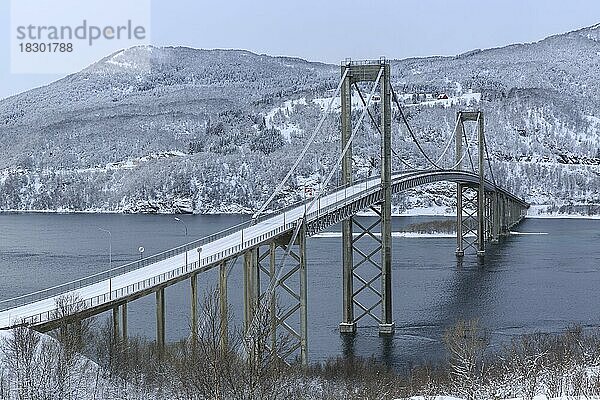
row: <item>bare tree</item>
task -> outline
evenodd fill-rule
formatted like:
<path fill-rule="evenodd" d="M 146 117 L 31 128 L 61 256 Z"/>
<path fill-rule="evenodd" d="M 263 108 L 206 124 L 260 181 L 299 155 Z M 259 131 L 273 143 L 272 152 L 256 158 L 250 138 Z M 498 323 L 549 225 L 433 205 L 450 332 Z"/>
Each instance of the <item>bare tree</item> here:
<path fill-rule="evenodd" d="M 291 354 L 294 349 L 294 344 L 288 334 L 281 332 L 273 332 L 274 326 L 272 319 L 283 312 L 277 305 L 278 297 L 273 299 L 268 296 L 264 296 L 261 302 L 252 310 L 253 322 L 247 330 L 237 332 L 245 348 L 245 353 L 241 359 L 238 373 L 243 379 L 243 385 L 236 387 L 236 396 L 241 399 L 257 399 L 274 400 L 285 398 L 291 389 L 288 382 L 282 382 L 284 376 L 288 374 L 291 370 L 285 356 Z M 273 305 L 275 316 L 271 316 L 271 305 Z M 270 304 L 272 300 L 276 304 Z"/>
<path fill-rule="evenodd" d="M 234 385 L 238 384 L 238 378 L 233 376 L 238 362 L 238 356 L 233 349 L 238 340 L 227 331 L 226 338 L 222 336 L 222 328 L 227 321 L 223 321 L 220 311 L 218 289 L 210 289 L 203 296 L 200 308 L 200 322 L 198 326 L 192 327 L 195 331 L 188 340 L 181 342 L 172 350 L 170 359 L 179 375 L 180 382 L 188 398 L 209 399 L 226 399 L 232 395 Z"/>
<path fill-rule="evenodd" d="M 85 377 L 84 373 L 89 366 L 89 360 L 81 356 L 86 342 L 91 336 L 92 319 L 83 319 L 78 315 L 85 309 L 83 300 L 76 294 L 69 294 L 58 297 L 55 301 L 55 309 L 51 318 L 59 322 L 59 326 L 53 333 L 59 344 L 49 344 L 49 351 L 53 351 L 56 358 L 56 365 L 53 371 L 54 377 L 55 391 L 58 396 L 65 399 L 76 398 L 81 386 L 79 381 Z"/>
<path fill-rule="evenodd" d="M 515 386 L 520 388 L 523 399 L 531 399 L 537 394 L 540 389 L 544 372 L 548 370 L 549 346 L 550 335 L 538 332 L 533 334 L 524 335 L 511 341 L 510 347 L 504 350 L 507 355 L 506 365 L 507 371 L 513 378 L 516 384 Z"/>
<path fill-rule="evenodd" d="M 478 389 L 482 384 L 485 376 L 486 366 L 484 362 L 484 356 L 488 343 L 488 339 L 479 326 L 477 321 L 472 320 L 470 321 L 460 321 L 445 332 L 443 339 L 447 349 L 449 358 L 450 375 L 453 381 L 455 389 L 470 400 L 476 398 Z"/>
<path fill-rule="evenodd" d="M 36 354 L 40 341 L 40 337 L 38 333 L 21 324 L 13 329 L 10 335 L 2 341 L 1 348 L 8 372 L 9 378 L 14 384 L 16 392 L 16 398 L 21 399 L 30 399 L 34 397 L 35 390 L 34 385 L 37 376 L 36 371 L 38 367 L 36 361 Z M 5 388 L 8 395 L 8 387 Z M 4 373 L 2 379 L 4 384 Z"/>

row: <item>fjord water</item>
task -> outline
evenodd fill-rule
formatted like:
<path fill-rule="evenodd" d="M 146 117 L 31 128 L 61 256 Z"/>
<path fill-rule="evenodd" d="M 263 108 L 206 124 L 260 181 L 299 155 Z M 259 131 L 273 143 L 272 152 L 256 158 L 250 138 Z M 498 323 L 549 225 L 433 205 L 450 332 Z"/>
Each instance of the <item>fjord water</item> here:
<path fill-rule="evenodd" d="M 467 255 L 460 263 L 454 256 L 455 238 L 393 238 L 393 304 L 396 333 L 392 338 L 379 337 L 375 321 L 361 320 L 357 335 L 352 338 L 342 338 L 337 331 L 341 316 L 341 238 L 332 235 L 308 239 L 309 356 L 311 361 L 319 361 L 329 357 L 354 355 L 374 357 L 400 368 L 423 363 L 440 361 L 444 355 L 441 339 L 445 330 L 461 319 L 477 319 L 488 332 L 493 346 L 499 346 L 513 335 L 534 331 L 559 332 L 573 323 L 592 328 L 600 326 L 600 220 L 570 219 L 527 219 L 514 230 L 523 233 L 502 240 L 500 245 L 489 245 L 483 264 L 473 255 Z M 169 215 L 71 214 L 0 214 L 0 252 L 0 300 L 42 289 L 105 270 L 109 263 L 109 235 L 97 228 L 108 229 L 112 235 L 112 267 L 139 258 L 138 248 L 143 245 L 146 256 L 186 242 L 185 227 Z M 167 339 L 174 340 L 187 336 L 189 320 L 189 281 L 184 281 L 166 289 Z M 130 334 L 154 337 L 154 296 L 148 296 L 130 303 L 128 325 Z M 241 222 L 247 217 L 233 215 L 181 216 L 188 227 L 188 240 L 194 239 Z M 235 318 L 241 325 L 242 283 L 240 262 L 230 272 L 229 298 Z M 396 217 L 393 222 L 393 231 L 399 231 L 404 225 L 440 218 L 432 217 Z M 199 275 L 199 284 L 204 288 L 216 285 L 216 270 Z"/>

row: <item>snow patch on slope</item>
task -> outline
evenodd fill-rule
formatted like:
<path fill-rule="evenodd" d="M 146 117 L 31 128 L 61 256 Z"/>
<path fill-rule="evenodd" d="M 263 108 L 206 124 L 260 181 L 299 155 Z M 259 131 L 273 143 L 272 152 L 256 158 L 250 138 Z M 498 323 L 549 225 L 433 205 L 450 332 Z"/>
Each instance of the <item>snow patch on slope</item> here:
<path fill-rule="evenodd" d="M 407 104 L 406 107 L 423 106 L 427 106 L 431 107 L 436 106 L 441 106 L 447 108 L 454 106 L 460 105 L 471 106 L 477 104 L 481 101 L 481 93 L 466 93 L 456 97 L 451 97 L 447 99 L 440 99 L 428 100 L 420 102 L 416 104 Z"/>

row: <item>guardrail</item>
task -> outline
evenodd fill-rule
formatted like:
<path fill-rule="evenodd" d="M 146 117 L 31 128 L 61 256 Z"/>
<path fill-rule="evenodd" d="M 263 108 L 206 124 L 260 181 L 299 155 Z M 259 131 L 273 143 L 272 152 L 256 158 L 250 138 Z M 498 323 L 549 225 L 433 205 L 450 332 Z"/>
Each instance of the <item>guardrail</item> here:
<path fill-rule="evenodd" d="M 5 300 L 0 301 L 0 311 L 4 311 L 45 299 L 52 298 L 97 283 L 101 282 L 132 271 L 170 258 L 219 239 L 226 237 L 236 232 L 265 220 L 271 218 L 275 215 L 283 213 L 285 218 L 285 213 L 290 210 L 311 202 L 313 200 L 309 198 L 289 205 L 280 209 L 272 211 L 254 220 L 249 220 L 215 233 L 209 235 L 188 243 L 120 266 L 63 284 L 24 295 Z M 369 177 L 352 184 L 339 186 L 331 190 L 329 193 L 333 193 L 341 189 L 353 186 L 369 180 L 378 179 L 375 177 Z"/>
<path fill-rule="evenodd" d="M 305 206 L 307 221 L 311 221 L 334 210 L 381 190 L 379 183 L 371 185 L 368 183 L 377 181 L 379 177 L 371 177 L 346 185 L 340 186 L 330 191 L 326 196 L 336 195 L 336 200 L 322 207 L 318 202 L 316 210 L 307 212 L 306 207 L 311 203 L 312 199 L 303 200 L 267 214 L 255 220 L 247 221 L 191 242 L 125 265 L 64 284 L 0 302 L 0 311 L 8 310 L 37 301 L 48 299 L 97 283 L 107 280 L 126 273 L 173 257 L 230 235 L 241 230 L 242 232 L 240 243 L 199 260 L 160 274 L 90 298 L 83 299 L 84 305 L 89 308 L 113 301 L 137 292 L 189 273 L 195 270 L 205 268 L 222 260 L 270 239 L 294 228 L 297 221 L 303 217 L 304 213 L 299 214 L 299 218 L 286 221 L 286 214 L 291 210 Z M 272 218 L 276 218 L 283 213 L 283 224 L 260 235 L 247 240 L 243 240 L 243 232 L 244 228 Z M 24 320 L 29 323 L 38 324 L 50 319 L 54 310 L 48 310 L 28 317 Z M 411 171 L 393 180 L 392 184 L 397 184 L 401 181 L 420 175 L 426 171 Z M 355 188 L 365 182 L 365 190 L 355 191 L 348 197 L 346 190 L 351 187 Z M 459 175 L 473 175 L 465 171 L 438 171 L 442 174 L 455 173 Z M 436 170 L 427 172 L 436 174 Z M 338 194 L 342 198 L 337 200 Z"/>
<path fill-rule="evenodd" d="M 190 273 L 205 268 L 239 252 L 271 237 L 293 228 L 297 220 L 295 220 L 278 227 L 257 237 L 251 239 L 240 243 L 209 256 L 193 262 L 145 279 L 132 283 L 120 288 L 88 298 L 82 299 L 80 304 L 86 309 L 95 307 L 115 301 L 136 293 Z M 15 322 L 36 325 L 52 320 L 57 310 L 56 307 L 45 311 L 30 315 Z"/>
<path fill-rule="evenodd" d="M 300 208 L 304 205 L 308 205 L 313 200 L 311 199 L 298 204 L 289 206 L 277 212 L 275 216 L 271 214 L 266 216 L 260 220 L 275 218 L 283 212 L 283 224 L 260 235 L 247 240 L 242 240 L 237 244 L 194 262 L 130 284 L 126 286 L 88 298 L 82 299 L 81 304 L 87 309 L 111 302 L 179 277 L 215 264 L 244 250 L 253 247 L 295 227 L 298 221 L 303 218 L 304 213 L 297 214 L 297 218 L 286 221 L 285 216 L 288 211 Z M 307 214 L 307 219 L 327 213 L 329 210 L 337 208 L 364 196 L 366 190 L 369 193 L 380 190 L 379 184 L 369 186 L 369 182 L 378 179 L 371 177 L 350 185 L 346 185 L 341 189 L 337 188 L 333 193 L 341 195 L 343 190 L 352 187 L 365 183 L 365 191 L 358 191 L 349 196 L 344 194 L 341 199 L 327 205 L 322 208 L 317 203 L 317 209 Z M 192 249 L 199 246 L 199 242 L 209 240 L 206 243 L 228 236 L 224 232 L 235 233 L 241 227 L 250 225 L 253 221 L 248 221 L 217 233 L 187 244 L 139 261 L 149 260 L 160 255 L 160 259 L 143 266 L 148 265 L 165 259 L 164 254 L 170 254 L 179 249 L 186 248 Z M 17 322 L 36 325 L 52 320 L 57 309 L 53 308 L 24 318 Z M 79 283 L 91 278 L 100 276 L 105 273 L 75 281 Z M 122 269 L 136 263 L 130 263 L 112 270 Z M 79 289 L 83 286 L 78 286 L 68 291 Z M 51 288 L 37 293 L 42 293 L 55 288 Z M 184 253 L 180 252 L 165 258 Z M 62 286 L 70 285 L 74 282 Z M 58 296 L 62 293 L 50 297 Z M 23 296 L 18 299 L 27 297 Z"/>

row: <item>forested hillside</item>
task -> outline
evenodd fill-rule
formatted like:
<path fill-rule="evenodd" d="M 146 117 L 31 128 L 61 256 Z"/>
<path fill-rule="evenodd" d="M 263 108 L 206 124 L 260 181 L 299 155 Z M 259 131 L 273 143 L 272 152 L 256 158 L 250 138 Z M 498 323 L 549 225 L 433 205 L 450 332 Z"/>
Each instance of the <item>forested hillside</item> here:
<path fill-rule="evenodd" d="M 67 210 L 147 212 L 244 212 L 257 208 L 283 176 L 316 125 L 338 81 L 340 66 L 233 50 L 201 50 L 179 47 L 135 47 L 110 55 L 87 68 L 51 84 L 0 101 L 0 210 Z M 548 211 L 595 213 L 600 199 L 600 31 L 596 26 L 552 37 L 539 42 L 471 52 L 454 57 L 435 57 L 392 61 L 394 89 L 401 95 L 406 113 L 426 151 L 436 160 L 444 150 L 458 110 L 479 109 L 485 111 L 487 135 L 495 178 L 533 203 L 549 205 Z M 278 200 L 280 205 L 303 198 L 305 185 L 317 187 L 339 154 L 339 109 L 334 106 L 319 137 L 287 189 Z M 359 132 L 353 151 L 357 177 L 378 173 L 379 139 L 368 118 Z M 397 207 L 452 206 L 452 186 L 440 184 L 396 198 Z M 395 113 L 393 145 L 398 154 L 415 167 L 427 166 Z M 355 92 L 353 118 L 358 119 L 361 108 Z M 451 166 L 450 153 L 439 161 Z M 395 170 L 404 168 L 396 159 Z"/>

